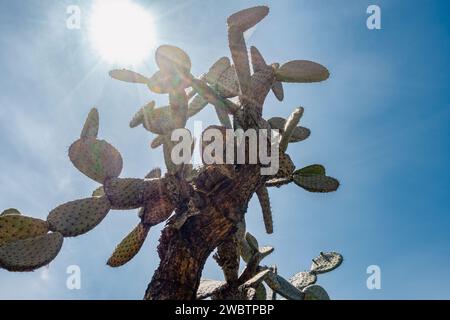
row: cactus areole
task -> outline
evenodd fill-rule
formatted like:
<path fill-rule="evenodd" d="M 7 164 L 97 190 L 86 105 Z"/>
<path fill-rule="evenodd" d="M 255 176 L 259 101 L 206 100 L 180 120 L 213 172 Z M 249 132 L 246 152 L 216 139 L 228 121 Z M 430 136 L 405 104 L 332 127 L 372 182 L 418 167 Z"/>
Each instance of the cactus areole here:
<path fill-rule="evenodd" d="M 342 263 L 343 257 L 337 252 L 320 253 L 313 261 L 310 270 L 298 273 L 288 280 L 277 274 L 277 266 L 266 267 L 260 262 L 275 249 L 267 246 L 260 247 L 256 238 L 246 231 L 245 217 L 250 199 L 256 195 L 261 205 L 262 217 L 267 233 L 277 232 L 269 199 L 269 188 L 292 183 L 310 192 L 333 192 L 339 187 L 339 181 L 326 175 L 325 167 L 314 163 L 297 169 L 287 151 L 289 144 L 302 141 L 309 137 L 309 129 L 297 126 L 304 112 L 304 107 L 296 108 L 288 119 L 277 117 L 267 120 L 263 118 L 264 101 L 271 90 L 279 101 L 284 99 L 283 82 L 305 83 L 325 81 L 329 76 L 328 70 L 320 64 L 304 60 L 267 64 L 257 47 L 247 48 L 243 33 L 265 18 L 270 10 L 265 6 L 258 6 L 234 13 L 227 20 L 229 46 L 232 58 L 222 57 L 202 76 L 197 78 L 191 74 L 191 59 L 182 49 L 165 44 L 156 50 L 155 59 L 159 70 L 150 77 L 126 69 L 112 70 L 109 75 L 114 79 L 147 86 L 154 94 L 169 94 L 169 106 L 156 106 L 153 101 L 144 106 L 132 117 L 130 128 L 141 126 L 153 134 L 151 148 L 162 148 L 167 171 L 155 167 L 143 178 L 131 178 L 121 177 L 123 162 L 119 151 L 106 141 L 99 139 L 99 115 L 96 109 L 91 109 L 78 139 L 69 148 L 69 159 L 80 172 L 101 184 L 89 197 L 62 204 L 51 211 L 46 221 L 23 216 L 17 209 L 7 209 L 0 216 L 0 267 L 12 271 L 32 271 L 49 263 L 59 252 L 64 238 L 79 236 L 94 229 L 111 210 L 139 210 L 137 226 L 118 244 L 107 263 L 111 267 L 119 267 L 131 260 L 140 250 L 153 225 L 165 222 L 157 249 L 160 262 L 144 295 L 144 299 L 275 299 L 277 294 L 287 299 L 304 300 L 329 298 L 325 290 L 315 283 L 318 275 L 335 269 Z M 226 163 L 207 163 L 204 158 L 202 166 L 194 168 L 190 159 L 181 163 L 172 159 L 176 144 L 172 139 L 173 131 L 184 128 L 188 119 L 208 105 L 214 107 L 221 126 L 210 126 L 223 135 L 240 130 L 277 130 L 275 155 L 279 161 L 279 168 L 275 174 L 262 174 L 262 169 L 266 164 L 261 161 L 252 162 L 251 148 L 246 148 L 244 156 L 247 161 Z M 207 258 L 216 250 L 214 257 L 224 274 L 224 281 L 200 279 Z M 261 140 L 263 145 L 274 144 L 267 136 Z M 244 270 L 239 270 L 240 258 L 246 263 Z M 192 156 L 194 140 L 187 146 Z M 223 144 L 223 155 L 231 145 Z M 204 141 L 199 144 L 205 148 Z"/>

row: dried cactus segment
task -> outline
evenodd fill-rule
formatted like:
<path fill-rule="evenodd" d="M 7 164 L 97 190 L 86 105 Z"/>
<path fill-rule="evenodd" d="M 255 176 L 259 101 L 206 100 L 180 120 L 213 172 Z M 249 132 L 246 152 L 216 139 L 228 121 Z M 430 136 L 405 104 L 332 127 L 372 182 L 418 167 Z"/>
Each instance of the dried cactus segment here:
<path fill-rule="evenodd" d="M 161 178 L 162 172 L 161 173 L 161 168 L 157 167 L 153 169 L 145 176 L 145 178 L 150 179 Z"/>
<path fill-rule="evenodd" d="M 108 259 L 107 264 L 112 267 L 118 267 L 123 265 L 129 261 L 138 253 L 142 246 L 145 240 L 150 229 L 151 228 L 141 223 L 123 239 L 115 249 L 111 257 Z"/>
<path fill-rule="evenodd" d="M 109 200 L 112 209 L 121 210 L 125 210 L 136 209 L 142 207 L 144 203 L 144 197 L 145 183 L 143 179 L 127 178 L 112 178 L 106 180 L 104 184 L 104 189 L 106 195 Z"/>
<path fill-rule="evenodd" d="M 14 208 L 10 208 L 5 210 L 0 214 L 0 218 L 1 216 L 12 215 L 21 215 L 21 212 L 18 210 Z"/>
<path fill-rule="evenodd" d="M 99 187 L 93 191 L 92 196 L 93 197 L 101 197 L 105 196 L 105 191 L 103 186 L 101 186 Z"/>
<path fill-rule="evenodd" d="M 240 290 L 244 290 L 248 288 L 255 288 L 255 289 L 268 277 L 270 272 L 272 272 L 268 269 L 258 272 L 257 274 L 240 286 Z"/>
<path fill-rule="evenodd" d="M 161 45 L 156 51 L 155 55 L 155 59 L 157 64 L 161 71 L 173 74 L 178 74 L 180 71 L 184 74 L 189 74 L 191 67 L 191 61 L 189 57 L 186 52 L 179 48 L 174 46 L 168 45 Z"/>
<path fill-rule="evenodd" d="M 282 65 L 279 69 L 276 70 L 276 74 L 277 80 L 285 82 L 304 83 L 319 82 L 328 79 L 329 75 L 329 71 L 323 66 L 317 63 L 311 61 L 303 60 L 294 60 Z"/>
<path fill-rule="evenodd" d="M 149 79 L 146 77 L 136 72 L 130 70 L 124 69 L 114 69 L 116 70 L 111 70 L 109 73 L 110 76 L 115 79 L 118 80 L 131 83 L 136 83 L 147 84 L 147 83 Z"/>
<path fill-rule="evenodd" d="M 276 178 L 267 180 L 267 181 L 265 184 L 266 187 L 276 187 L 278 188 L 282 186 L 290 183 L 293 181 L 291 177 L 286 177 L 282 178 Z"/>
<path fill-rule="evenodd" d="M 258 251 L 261 256 L 261 260 L 263 259 L 272 253 L 273 253 L 274 249 L 274 248 L 269 246 L 259 247 Z"/>
<path fill-rule="evenodd" d="M 288 281 L 282 277 L 272 272 L 270 272 L 265 280 L 266 284 L 275 292 L 279 294 L 283 297 L 290 300 L 303 300 L 304 294 L 294 286 Z"/>
<path fill-rule="evenodd" d="M 103 140 L 99 140 L 90 137 L 77 140 L 71 145 L 69 151 L 69 157 L 71 161 L 78 170 L 90 178 L 100 183 L 102 183 L 108 178 L 118 177 L 122 171 L 123 161 L 119 151 L 107 142 Z"/>
<path fill-rule="evenodd" d="M 80 137 L 83 138 L 97 138 L 99 129 L 99 114 L 97 109 L 96 108 L 92 108 L 88 115 L 82 130 Z"/>
<path fill-rule="evenodd" d="M 299 186 L 306 190 L 310 192 L 315 192 L 324 193 L 336 191 L 339 187 L 339 181 L 334 178 L 326 176 L 315 175 L 307 176 L 297 174 L 293 176 L 294 182 Z"/>
<path fill-rule="evenodd" d="M 284 127 L 282 136 L 279 147 L 282 152 L 286 151 L 291 137 L 300 120 L 303 115 L 304 109 L 303 107 L 299 107 L 294 110 L 289 117 L 286 122 Z"/>
<path fill-rule="evenodd" d="M 197 291 L 197 299 L 202 300 L 200 299 L 205 299 L 215 294 L 220 288 L 226 284 L 226 282 L 222 281 L 206 279 L 201 279 L 200 284 Z"/>
<path fill-rule="evenodd" d="M 32 271 L 48 264 L 56 257 L 60 250 L 63 242 L 63 236 L 59 233 L 56 232 L 25 239 L 12 241 L 0 247 L 0 267 L 13 272 L 23 272 Z"/>
<path fill-rule="evenodd" d="M 315 273 L 309 272 L 299 272 L 289 279 L 289 282 L 293 285 L 298 289 L 301 290 L 306 287 L 313 284 L 317 282 L 317 277 Z"/>
<path fill-rule="evenodd" d="M 269 8 L 266 6 L 258 6 L 246 9 L 237 12 L 228 17 L 227 22 L 229 27 L 236 28 L 237 31 L 243 32 L 249 29 L 259 23 L 263 18 L 267 16 L 269 12 Z"/>
<path fill-rule="evenodd" d="M 317 175 L 325 176 L 326 172 L 326 170 L 324 166 L 319 164 L 314 164 L 297 170 L 292 174 L 297 175 L 295 174 L 304 176 Z"/>
<path fill-rule="evenodd" d="M 59 206 L 51 211 L 47 219 L 51 231 L 60 232 L 65 237 L 74 237 L 85 233 L 91 230 L 101 222 L 107 214 L 111 208 L 111 204 L 106 196 L 101 197 L 95 197 L 71 201 Z"/>
<path fill-rule="evenodd" d="M 330 300 L 330 298 L 328 294 L 324 288 L 318 285 L 310 285 L 303 289 L 304 296 L 304 300 Z"/>
<path fill-rule="evenodd" d="M 273 221 L 271 208 L 269 194 L 267 189 L 264 185 L 256 191 L 259 202 L 262 210 L 265 229 L 268 234 L 272 234 L 273 232 Z"/>
<path fill-rule="evenodd" d="M 329 252 L 327 253 L 321 252 L 319 256 L 313 259 L 313 262 L 311 266 L 311 272 L 318 274 L 329 272 L 335 269 L 341 265 L 343 261 L 343 256 L 340 254 L 336 252 Z"/>
<path fill-rule="evenodd" d="M 49 230 L 47 222 L 42 220 L 17 214 L 8 214 L 0 216 L 0 246 L 1 246 L 12 241 L 25 239 L 42 235 L 46 234 Z"/>
<path fill-rule="evenodd" d="M 278 101 L 282 102 L 284 99 L 284 91 L 283 87 L 282 82 L 278 81 L 274 81 L 273 85 L 272 85 L 271 89 Z"/>

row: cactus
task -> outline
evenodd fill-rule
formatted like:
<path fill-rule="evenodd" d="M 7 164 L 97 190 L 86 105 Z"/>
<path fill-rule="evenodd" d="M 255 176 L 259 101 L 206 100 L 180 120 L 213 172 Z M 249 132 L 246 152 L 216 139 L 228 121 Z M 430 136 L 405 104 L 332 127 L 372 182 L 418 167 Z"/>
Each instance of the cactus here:
<path fill-rule="evenodd" d="M 165 106 L 159 106 L 152 100 L 136 111 L 129 124 L 132 129 L 141 126 L 152 134 L 150 147 L 154 149 L 162 147 L 166 170 L 144 168 L 143 177 L 130 178 L 121 176 L 123 161 L 120 152 L 108 142 L 98 138 L 100 120 L 98 110 L 93 108 L 89 113 L 79 136 L 69 149 L 69 158 L 78 171 L 102 185 L 94 190 L 91 197 L 64 203 L 51 210 L 46 221 L 24 216 L 16 209 L 5 210 L 0 216 L 0 267 L 12 271 L 31 271 L 51 262 L 60 250 L 64 237 L 76 237 L 94 229 L 111 210 L 127 210 L 138 209 L 138 224 L 118 245 L 107 262 L 110 267 L 119 267 L 130 261 L 141 249 L 151 227 L 165 222 L 157 251 L 161 261 L 145 294 L 146 299 L 274 299 L 279 295 L 285 299 L 302 300 L 319 300 L 330 299 L 325 290 L 316 284 L 317 275 L 337 268 L 342 262 L 342 256 L 336 252 L 322 253 L 314 259 L 310 270 L 297 273 L 288 280 L 277 273 L 277 267 L 268 267 L 260 263 L 275 250 L 270 246 L 260 246 L 258 240 L 247 230 L 245 217 L 250 199 L 256 194 L 261 205 L 266 233 L 273 233 L 273 221 L 277 213 L 272 211 L 268 188 L 293 184 L 311 192 L 331 192 L 339 188 L 339 181 L 326 175 L 325 167 L 317 164 L 297 169 L 292 156 L 287 153 L 289 144 L 302 141 L 310 137 L 310 130 L 298 124 L 305 110 L 301 107 L 295 109 L 287 119 L 276 117 L 267 120 L 262 117 L 266 96 L 272 91 L 280 102 L 284 99 L 283 82 L 305 83 L 325 81 L 329 76 L 328 70 L 320 64 L 304 60 L 268 64 L 257 47 L 247 48 L 244 33 L 268 16 L 269 7 L 258 6 L 234 13 L 227 19 L 229 48 L 232 58 L 221 57 L 200 77 L 191 74 L 192 62 L 186 51 L 171 45 L 162 45 L 154 52 L 157 69 L 153 75 L 147 76 L 131 70 L 118 69 L 110 71 L 111 78 L 129 83 L 145 85 L 152 94 L 167 94 L 169 103 Z M 211 125 L 208 129 L 215 128 L 226 138 L 228 129 L 277 129 L 279 133 L 279 171 L 270 175 L 261 175 L 262 163 L 207 164 L 203 156 L 204 164 L 196 169 L 191 162 L 175 163 L 171 156 L 176 143 L 170 139 L 174 129 L 185 128 L 187 120 L 203 110 L 208 104 L 214 107 L 221 126 Z M 214 257 L 224 274 L 224 280 L 201 280 L 201 272 L 208 257 L 216 249 Z M 224 155 L 230 147 L 227 141 L 223 145 Z M 239 270 L 241 259 L 245 262 L 243 270 Z M 199 145 L 207 148 L 204 138 Z M 191 156 L 196 143 L 192 142 Z M 245 159 L 249 158 L 248 150 Z"/>

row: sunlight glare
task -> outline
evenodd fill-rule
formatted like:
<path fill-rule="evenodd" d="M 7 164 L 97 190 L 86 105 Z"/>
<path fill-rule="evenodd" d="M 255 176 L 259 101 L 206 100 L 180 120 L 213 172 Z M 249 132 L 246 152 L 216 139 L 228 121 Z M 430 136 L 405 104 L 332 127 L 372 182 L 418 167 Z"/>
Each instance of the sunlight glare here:
<path fill-rule="evenodd" d="M 102 58 L 110 63 L 131 64 L 137 64 L 147 58 L 155 45 L 155 31 L 151 15 L 143 8 L 129 0 L 96 0 L 92 9 L 89 26 L 90 39 L 94 47 Z"/>

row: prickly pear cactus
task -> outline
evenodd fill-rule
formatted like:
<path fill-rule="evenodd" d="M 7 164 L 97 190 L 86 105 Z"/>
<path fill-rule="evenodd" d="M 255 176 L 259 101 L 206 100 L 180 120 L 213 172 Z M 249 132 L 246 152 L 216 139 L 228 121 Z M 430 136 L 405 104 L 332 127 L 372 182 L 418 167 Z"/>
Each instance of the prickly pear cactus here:
<path fill-rule="evenodd" d="M 161 261 L 145 294 L 145 299 L 241 299 L 254 300 L 282 298 L 296 300 L 329 300 L 327 292 L 316 283 L 318 275 L 335 269 L 343 262 L 343 256 L 335 252 L 322 252 L 313 261 L 310 270 L 297 273 L 288 280 L 278 274 L 277 266 L 266 266 L 260 263 L 275 250 L 271 246 L 260 246 L 257 239 L 246 230 L 245 216 L 250 199 L 256 195 L 261 205 L 263 223 L 268 234 L 273 233 L 276 214 L 270 204 L 270 188 L 292 184 L 310 192 L 331 192 L 338 189 L 339 181 L 326 175 L 325 167 L 315 164 L 296 170 L 295 157 L 287 152 L 290 144 L 302 142 L 310 136 L 310 130 L 298 125 L 306 109 L 298 106 L 287 119 L 276 117 L 267 120 L 262 117 L 265 99 L 271 90 L 279 101 L 283 101 L 285 94 L 282 83 L 312 83 L 327 80 L 330 73 L 325 67 L 312 61 L 302 60 L 268 64 L 257 47 L 247 48 L 244 33 L 264 19 L 270 13 L 267 6 L 258 6 L 234 13 L 227 20 L 230 57 L 221 57 L 202 75 L 197 77 L 191 73 L 192 61 L 186 51 L 171 45 L 162 45 L 155 51 L 156 71 L 151 77 L 126 69 L 111 70 L 109 74 L 113 79 L 146 86 L 152 94 L 168 94 L 169 105 L 159 106 L 152 100 L 134 113 L 130 111 L 130 128 L 142 127 L 152 135 L 150 146 L 153 150 L 162 147 L 166 170 L 143 168 L 142 177 L 120 177 L 124 163 L 120 152 L 109 142 L 99 139 L 100 115 L 95 107 L 90 111 L 78 137 L 69 149 L 69 158 L 75 168 L 87 177 L 101 184 L 89 197 L 64 203 L 50 211 L 46 221 L 24 216 L 16 209 L 7 209 L 0 214 L 0 267 L 10 271 L 31 271 L 48 264 L 55 258 L 62 246 L 63 238 L 80 236 L 94 229 L 111 210 L 138 210 L 136 227 L 118 244 L 107 263 L 111 267 L 121 267 L 139 253 L 152 226 L 164 222 L 165 226 L 161 234 L 158 252 Z M 210 163 L 202 155 L 203 165 L 194 168 L 191 160 L 196 142 L 192 138 L 188 146 L 189 159 L 179 163 L 172 158 L 176 145 L 171 136 L 175 129 L 184 129 L 189 118 L 195 116 L 210 104 L 215 109 L 220 126 L 212 125 L 205 131 L 199 144 L 203 152 L 210 147 L 204 137 L 208 129 L 214 129 L 224 138 L 231 132 L 233 142 L 237 141 L 235 135 L 240 130 L 254 129 L 276 130 L 275 143 L 267 137 L 267 145 L 278 144 L 279 171 L 267 175 L 260 172 L 265 165 L 259 161 L 251 162 L 249 151 L 245 151 L 244 162 Z M 199 279 L 207 257 L 216 249 L 214 257 L 224 274 L 224 281 Z M 227 140 L 215 155 L 226 155 L 228 150 L 236 147 Z M 244 269 L 240 270 L 241 258 L 245 263 Z"/>

